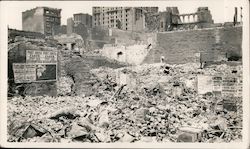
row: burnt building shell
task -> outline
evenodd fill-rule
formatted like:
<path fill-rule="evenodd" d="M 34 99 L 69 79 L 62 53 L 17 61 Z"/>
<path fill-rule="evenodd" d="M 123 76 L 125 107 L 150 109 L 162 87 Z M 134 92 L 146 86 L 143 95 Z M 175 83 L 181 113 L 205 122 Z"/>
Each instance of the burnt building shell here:
<path fill-rule="evenodd" d="M 36 8 L 22 12 L 22 29 L 25 31 L 39 32 L 45 34 L 46 36 L 55 35 L 56 33 L 57 28 L 60 27 L 61 23 L 61 9 L 52 8 L 46 7 L 36 7 Z"/>
<path fill-rule="evenodd" d="M 160 12 L 157 14 L 149 15 L 146 20 L 146 22 L 148 30 L 155 30 L 156 27 L 157 29 L 157 30 L 162 32 L 166 31 L 177 30 L 189 29 L 200 28 L 205 28 L 212 27 L 214 26 L 214 22 L 212 18 L 212 16 L 208 7 L 199 7 L 196 12 L 192 13 L 184 14 L 179 14 L 179 11 L 177 7 L 167 7 L 165 12 Z"/>
<path fill-rule="evenodd" d="M 20 30 L 19 30 L 8 28 L 8 38 L 12 39 L 14 40 L 16 36 L 17 38 L 17 36 L 33 39 L 44 39 L 45 37 L 45 35 L 41 33 L 37 32 L 24 31 Z"/>

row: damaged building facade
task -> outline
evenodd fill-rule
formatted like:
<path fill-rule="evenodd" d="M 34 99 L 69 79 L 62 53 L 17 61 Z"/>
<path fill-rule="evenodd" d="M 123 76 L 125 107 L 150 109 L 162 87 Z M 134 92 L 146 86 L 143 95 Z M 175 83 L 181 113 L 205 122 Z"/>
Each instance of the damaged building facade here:
<path fill-rule="evenodd" d="M 36 8 L 22 12 L 22 29 L 25 31 L 39 32 L 46 35 L 50 35 L 49 36 L 57 34 L 61 24 L 61 9 L 52 8 L 46 7 L 36 7 Z"/>
<path fill-rule="evenodd" d="M 76 13 L 78 14 L 73 14 L 73 19 L 72 17 L 67 19 L 67 34 L 69 35 L 73 33 L 75 33 L 79 35 L 84 39 L 90 38 L 89 37 L 89 33 L 92 27 L 92 16 L 88 14 L 80 13 Z"/>
<path fill-rule="evenodd" d="M 192 13 L 184 14 L 180 14 L 178 8 L 176 7 L 168 7 L 167 6 L 166 11 L 148 15 L 148 18 L 146 24 L 148 24 L 148 30 L 156 30 L 162 32 L 167 31 L 192 29 L 214 27 L 214 22 L 212 18 L 212 16 L 208 7 L 199 7 L 196 12 Z"/>
<path fill-rule="evenodd" d="M 76 31 L 75 31 L 78 26 L 84 26 L 86 28 L 91 28 L 92 26 L 92 16 L 88 14 L 79 13 L 77 14 L 73 14 L 74 17 L 72 19 L 72 17 L 67 19 L 67 34 L 76 33 Z"/>
<path fill-rule="evenodd" d="M 93 17 L 93 23 L 92 23 L 94 27 L 98 26 L 110 28 L 116 28 L 124 30 L 133 31 L 141 31 L 145 29 L 145 13 L 149 12 L 150 13 L 156 12 L 158 11 L 158 7 L 93 7 L 92 11 Z"/>
<path fill-rule="evenodd" d="M 173 23 L 174 27 L 175 25 L 177 29 L 183 28 L 181 29 L 188 29 L 203 28 L 207 28 L 212 27 L 212 26 L 214 23 L 210 10 L 209 11 L 208 7 L 199 7 L 195 13 L 186 14 L 182 14 L 178 15 L 179 19 L 178 21 Z"/>

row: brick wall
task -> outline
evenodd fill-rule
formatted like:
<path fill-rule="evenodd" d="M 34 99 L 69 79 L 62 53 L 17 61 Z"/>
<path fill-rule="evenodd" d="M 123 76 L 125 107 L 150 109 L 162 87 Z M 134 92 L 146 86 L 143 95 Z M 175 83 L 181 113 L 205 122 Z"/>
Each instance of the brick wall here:
<path fill-rule="evenodd" d="M 116 38 L 117 40 L 117 44 L 121 44 L 126 46 L 130 46 L 136 44 L 150 44 L 154 45 L 156 41 L 156 37 L 154 33 L 145 33 L 137 32 L 125 31 L 114 29 L 112 29 L 112 36 L 109 38 Z"/>
<path fill-rule="evenodd" d="M 156 41 L 156 34 L 154 33 L 145 33 L 139 32 L 125 31 L 117 29 L 109 29 L 111 30 L 100 28 L 93 28 L 89 36 L 91 36 L 92 41 L 93 45 L 101 49 L 102 47 L 103 49 L 104 44 L 111 43 L 113 44 L 114 40 L 116 40 L 116 43 L 120 45 L 129 46 L 136 44 L 150 44 L 154 45 Z"/>
<path fill-rule="evenodd" d="M 155 63 L 160 62 L 161 55 L 165 57 L 165 63 L 179 64 L 189 62 L 195 62 L 197 58 L 194 54 L 202 52 L 210 53 L 214 55 L 224 55 L 228 57 L 235 55 L 240 57 L 242 54 L 241 43 L 242 45 L 242 27 L 229 27 L 227 28 L 215 28 L 198 30 L 182 31 L 169 32 L 161 33 L 157 33 L 157 43 L 155 48 L 153 48 L 145 58 L 143 63 Z"/>

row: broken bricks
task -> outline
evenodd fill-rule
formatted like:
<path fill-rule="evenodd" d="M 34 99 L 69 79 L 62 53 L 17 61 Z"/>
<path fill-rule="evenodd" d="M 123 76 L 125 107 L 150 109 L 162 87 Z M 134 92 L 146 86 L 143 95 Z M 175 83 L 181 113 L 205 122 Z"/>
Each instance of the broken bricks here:
<path fill-rule="evenodd" d="M 11 103 L 8 110 L 11 111 L 9 120 L 18 115 L 22 118 L 27 117 L 31 119 L 34 117 L 40 119 L 40 115 L 51 113 L 49 117 L 54 119 L 41 120 L 41 124 L 63 141 L 100 142 L 119 142 L 117 141 L 132 142 L 135 140 L 139 142 L 152 142 L 165 140 L 169 142 L 195 142 L 200 141 L 200 133 L 196 131 L 191 131 L 183 130 L 178 132 L 178 128 L 182 126 L 195 127 L 207 132 L 207 135 L 201 137 L 203 143 L 203 139 L 207 142 L 216 142 L 221 139 L 212 139 L 221 137 L 222 141 L 235 140 L 242 137 L 241 133 L 242 121 L 240 114 L 242 114 L 241 98 L 236 98 L 237 111 L 228 111 L 221 101 L 221 110 L 213 110 L 213 106 L 217 103 L 217 98 L 221 99 L 219 95 L 215 98 L 214 93 L 208 93 L 205 95 L 199 95 L 194 91 L 189 91 L 189 88 L 193 88 L 194 77 L 198 74 L 193 68 L 171 67 L 175 70 L 168 75 L 157 72 L 157 67 L 150 65 L 135 71 L 136 77 L 140 76 L 141 86 L 147 88 L 149 92 L 148 96 L 142 90 L 134 90 L 130 88 L 124 89 L 119 96 L 113 97 L 118 90 L 119 86 L 114 90 L 105 90 L 106 86 L 95 86 L 96 93 L 91 96 L 87 97 L 72 96 L 68 97 L 58 97 L 54 98 L 50 97 L 42 98 L 37 101 L 38 97 L 26 98 L 24 99 L 14 98 L 7 101 Z M 44 136 L 46 141 L 52 141 L 49 134 L 45 134 L 40 137 L 32 134 L 34 140 L 38 140 Z M 176 97 L 172 96 L 172 88 L 180 88 L 182 92 L 176 93 Z M 190 73 L 191 76 L 181 76 L 181 80 L 177 78 L 180 76 L 177 72 L 186 73 Z M 156 83 L 158 79 L 162 80 L 159 87 Z M 224 118 L 222 122 L 216 116 Z M 73 109 L 61 107 L 69 107 L 73 106 Z M 65 129 L 67 135 L 63 135 Z M 210 118 L 215 116 L 215 120 Z M 188 84 L 186 78 L 190 81 Z M 33 110 L 35 106 L 37 110 Z M 52 109 L 59 109 L 58 111 Z M 78 113 L 80 110 L 80 116 Z M 203 72 L 198 73 L 203 74 Z"/>

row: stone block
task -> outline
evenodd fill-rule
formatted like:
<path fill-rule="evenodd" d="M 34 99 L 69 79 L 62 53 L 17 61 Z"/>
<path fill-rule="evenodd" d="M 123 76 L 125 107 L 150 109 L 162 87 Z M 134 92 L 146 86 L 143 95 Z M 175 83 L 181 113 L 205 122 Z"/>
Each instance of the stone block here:
<path fill-rule="evenodd" d="M 202 131 L 201 129 L 189 127 L 183 127 L 179 128 L 179 135 L 177 139 L 177 142 L 196 142 L 201 141 Z"/>

